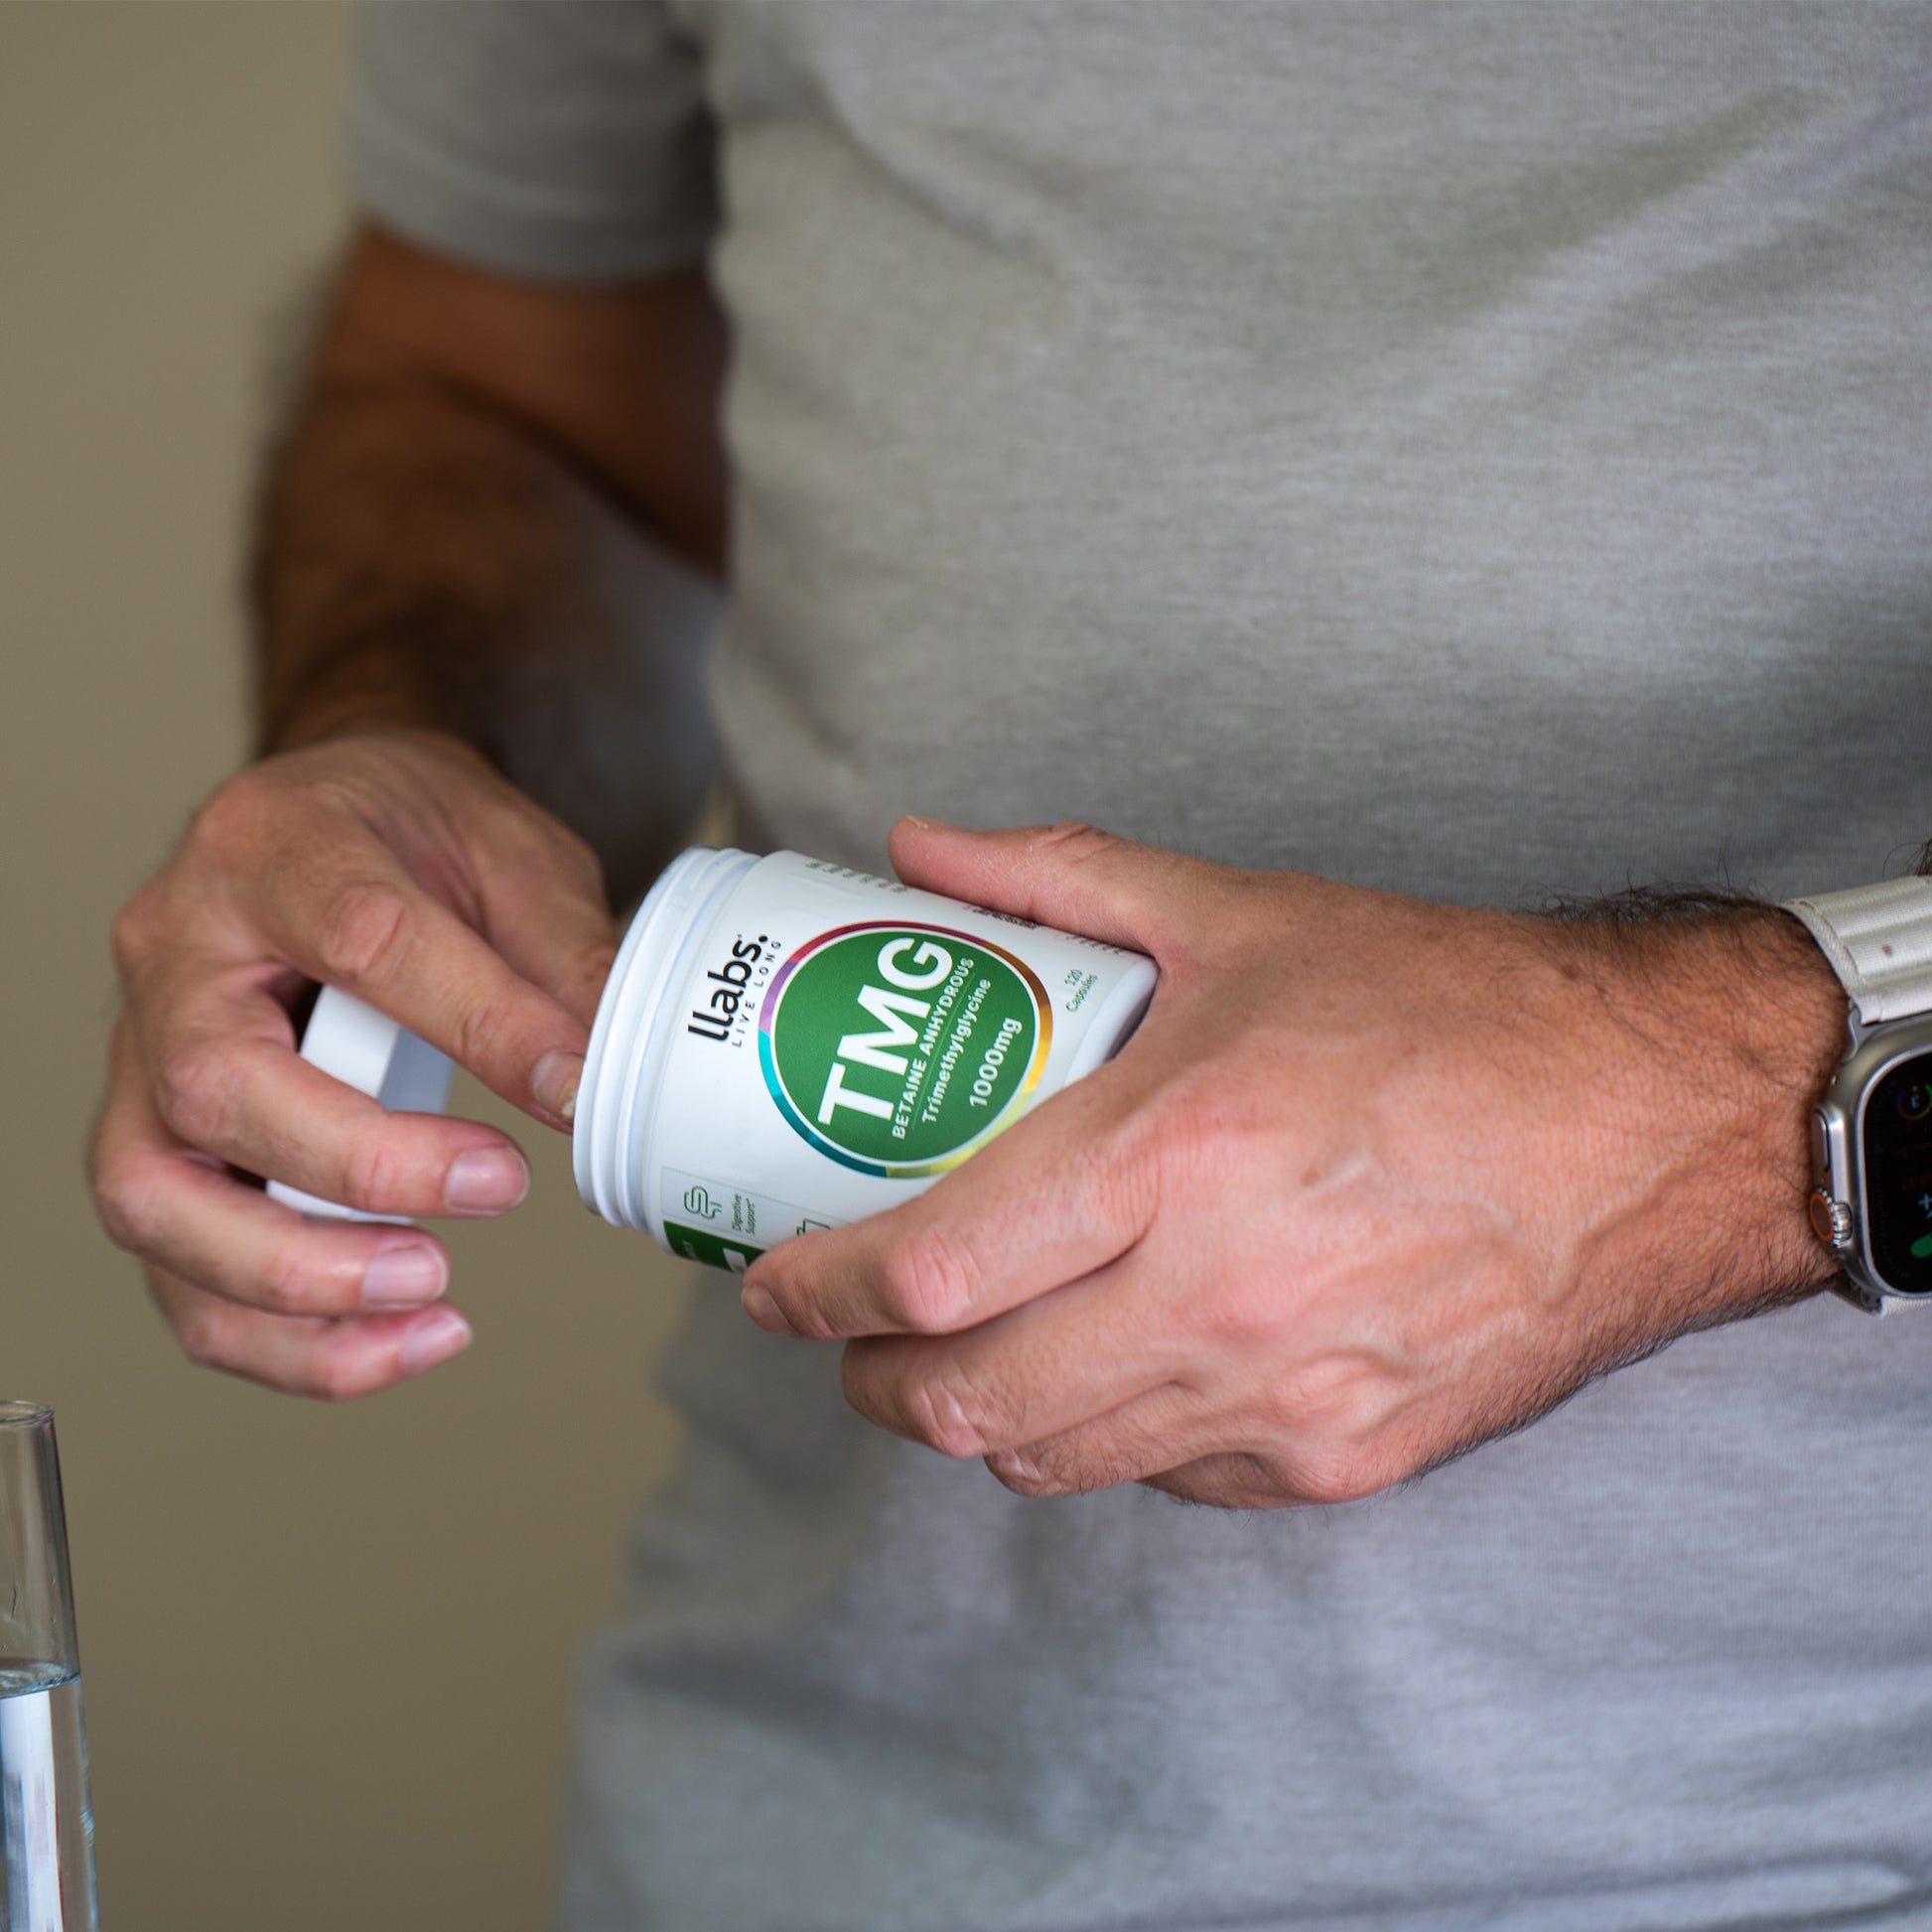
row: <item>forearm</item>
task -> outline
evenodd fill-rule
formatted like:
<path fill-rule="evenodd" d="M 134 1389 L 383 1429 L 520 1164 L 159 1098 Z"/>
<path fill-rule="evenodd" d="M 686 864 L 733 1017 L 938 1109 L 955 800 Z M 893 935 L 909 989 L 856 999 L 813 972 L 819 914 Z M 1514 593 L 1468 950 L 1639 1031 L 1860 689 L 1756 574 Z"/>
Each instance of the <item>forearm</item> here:
<path fill-rule="evenodd" d="M 632 508 L 508 409 L 419 366 L 324 349 L 264 477 L 250 588 L 257 651 L 257 731 L 264 754 L 387 725 L 435 728 L 463 738 L 593 844 L 621 900 L 660 862 L 702 795 L 711 762 L 698 680 L 698 650 L 716 594 L 704 577 L 646 534 Z"/>

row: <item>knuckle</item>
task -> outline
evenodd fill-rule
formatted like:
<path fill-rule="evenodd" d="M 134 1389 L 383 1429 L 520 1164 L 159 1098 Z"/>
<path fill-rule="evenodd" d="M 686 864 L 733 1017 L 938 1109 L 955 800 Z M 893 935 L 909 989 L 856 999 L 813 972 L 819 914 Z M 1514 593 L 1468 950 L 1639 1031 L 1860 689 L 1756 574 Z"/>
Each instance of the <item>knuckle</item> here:
<path fill-rule="evenodd" d="M 235 1056 L 221 1041 L 201 1039 L 173 1049 L 159 1069 L 155 1089 L 156 1105 L 170 1131 L 192 1146 L 210 1150 L 224 1141 L 232 1119 L 236 1070 Z"/>
<path fill-rule="evenodd" d="M 927 1228 L 894 1243 L 880 1258 L 879 1294 L 887 1318 L 916 1332 L 945 1332 L 966 1324 L 973 1301 L 974 1271 L 967 1251 L 938 1228 Z"/>
<path fill-rule="evenodd" d="M 1368 1455 L 1383 1425 L 1401 1408 L 1400 1395 L 1377 1365 L 1364 1361 L 1356 1352 L 1328 1350 L 1280 1365 L 1263 1411 L 1275 1437 L 1311 1444 L 1334 1455 Z"/>
<path fill-rule="evenodd" d="M 408 928 L 408 902 L 403 894 L 387 884 L 359 883 L 340 889 L 325 910 L 316 938 L 316 957 L 326 983 L 350 987 L 375 983 L 383 977 L 402 946 Z"/>
<path fill-rule="evenodd" d="M 259 835 L 266 804 L 263 781 L 254 771 L 239 773 L 209 796 L 196 812 L 190 826 L 188 843 L 218 860 L 248 849 Z"/>
<path fill-rule="evenodd" d="M 1117 843 L 1115 837 L 1086 821 L 1070 820 L 1057 822 L 1043 829 L 1040 835 L 1040 846 L 1058 858 L 1076 863 L 1095 856 Z"/>
<path fill-rule="evenodd" d="M 96 1177 L 94 1195 L 97 1214 L 105 1232 L 116 1246 L 131 1253 L 141 1253 L 152 1241 L 160 1218 L 155 1175 L 138 1162 L 117 1162 L 103 1167 Z"/>
<path fill-rule="evenodd" d="M 366 1380 L 345 1354 L 324 1348 L 317 1351 L 305 1369 L 301 1384 L 302 1391 L 323 1402 L 338 1404 L 352 1400 L 366 1392 Z"/>
<path fill-rule="evenodd" d="M 231 1371 L 233 1365 L 228 1354 L 223 1324 L 212 1306 L 203 1305 L 183 1311 L 174 1316 L 173 1324 L 178 1344 L 185 1358 L 194 1366 L 213 1370 Z"/>
<path fill-rule="evenodd" d="M 861 1360 L 870 1355 L 869 1346 L 849 1335 L 840 1317 L 822 1307 L 808 1294 L 799 1294 L 783 1283 L 766 1285 L 766 1291 L 784 1320 L 799 1338 L 815 1340 L 848 1340 L 848 1357 L 846 1371 L 848 1394 L 856 1385 L 857 1364 L 853 1358 L 853 1347 L 858 1346 Z M 863 1403 L 855 1400 L 855 1406 L 863 1407 Z"/>
<path fill-rule="evenodd" d="M 1042 829 L 1029 861 L 1031 866 L 1043 873 L 1077 874 L 1090 867 L 1100 867 L 1102 879 L 1117 862 L 1128 842 L 1086 821 L 1063 821 Z"/>
<path fill-rule="evenodd" d="M 517 1032 L 517 1017 L 509 1003 L 498 999 L 484 998 L 465 1005 L 457 1017 L 453 1043 L 457 1060 L 468 1069 L 487 1068 L 498 1064 L 510 1048 Z"/>
<path fill-rule="evenodd" d="M 605 876 L 602 862 L 593 847 L 574 830 L 560 822 L 552 821 L 552 848 L 549 862 L 555 872 L 568 878 L 602 902 L 605 898 Z"/>
<path fill-rule="evenodd" d="M 1125 1446 L 1099 1438 L 1087 1441 L 1088 1432 L 1078 1432 L 1074 1438 L 1035 1445 L 1013 1454 L 988 1457 L 988 1465 L 1005 1486 L 1026 1497 L 1044 1497 L 1092 1493 L 1136 1478 L 1143 1468 Z"/>
<path fill-rule="evenodd" d="M 158 917 L 161 889 L 158 883 L 151 881 L 138 890 L 118 910 L 110 927 L 110 946 L 114 964 L 123 983 L 131 979 L 138 968 L 151 954 Z"/>
<path fill-rule="evenodd" d="M 1007 1406 L 991 1388 L 953 1362 L 934 1365 L 912 1377 L 905 1390 L 906 1411 L 915 1439 L 943 1454 L 957 1458 L 983 1456 L 1006 1446 L 1011 1440 L 1003 1415 Z"/>
<path fill-rule="evenodd" d="M 1033 1499 L 1076 1493 L 1081 1485 L 1068 1472 L 1047 1459 L 1036 1460 L 1023 1455 L 996 1455 L 987 1457 L 987 1466 L 1004 1487 L 1023 1497 Z"/>
<path fill-rule="evenodd" d="M 408 1174 L 403 1159 L 382 1133 L 370 1133 L 353 1140 L 343 1161 L 340 1204 L 367 1212 L 398 1212 L 404 1208 Z"/>
<path fill-rule="evenodd" d="M 326 1311 L 320 1306 L 323 1300 L 297 1246 L 290 1243 L 273 1250 L 262 1264 L 255 1286 L 255 1299 L 260 1306 L 273 1312 L 285 1314 L 306 1314 Z"/>
<path fill-rule="evenodd" d="M 1296 1456 L 1292 1483 L 1283 1486 L 1316 1504 L 1338 1504 L 1362 1500 L 1384 1486 L 1370 1458 L 1350 1444 L 1306 1449 Z"/>
<path fill-rule="evenodd" d="M 1209 1284 L 1204 1291 L 1176 1298 L 1173 1314 L 1177 1330 L 1192 1344 L 1244 1356 L 1272 1347 L 1284 1317 L 1272 1285 L 1261 1281 L 1237 1279 Z"/>

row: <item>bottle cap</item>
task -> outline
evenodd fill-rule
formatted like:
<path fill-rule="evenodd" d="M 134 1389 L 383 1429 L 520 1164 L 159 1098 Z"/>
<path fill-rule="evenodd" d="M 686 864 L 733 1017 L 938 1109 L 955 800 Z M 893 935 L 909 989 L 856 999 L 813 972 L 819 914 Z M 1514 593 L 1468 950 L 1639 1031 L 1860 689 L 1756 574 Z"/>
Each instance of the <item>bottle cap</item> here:
<path fill-rule="evenodd" d="M 301 1057 L 332 1077 L 371 1097 L 390 1111 L 443 1113 L 454 1065 L 447 1056 L 364 1003 L 337 988 L 322 988 L 301 1040 Z M 273 1179 L 267 1185 L 268 1195 L 307 1216 L 362 1221 L 406 1222 L 409 1217 L 369 1213 L 330 1202 Z"/>

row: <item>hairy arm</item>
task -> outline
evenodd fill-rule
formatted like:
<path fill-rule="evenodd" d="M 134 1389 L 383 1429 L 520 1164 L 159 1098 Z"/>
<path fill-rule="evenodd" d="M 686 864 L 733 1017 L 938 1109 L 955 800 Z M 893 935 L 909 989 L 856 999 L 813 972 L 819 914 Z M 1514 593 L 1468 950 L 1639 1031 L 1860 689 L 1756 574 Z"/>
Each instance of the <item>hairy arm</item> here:
<path fill-rule="evenodd" d="M 700 272 L 611 289 L 571 289 L 517 282 L 438 260 L 372 229 L 350 247 L 296 410 L 268 469 L 250 584 L 259 661 L 259 734 L 264 755 L 382 725 L 421 726 L 458 735 L 593 844 L 621 900 L 652 872 L 702 792 L 710 757 L 697 687 L 696 642 L 726 548 L 724 467 L 715 409 L 724 353 L 724 322 Z"/>
<path fill-rule="evenodd" d="M 307 983 L 353 991 L 453 1056 L 501 1096 L 553 1129 L 569 1125 L 589 1028 L 614 945 L 605 878 L 625 896 L 659 863 L 703 789 L 710 756 L 697 699 L 696 645 L 725 543 L 723 466 L 715 420 L 723 326 L 697 274 L 598 291 L 536 286 L 439 262 L 390 237 L 365 231 L 349 250 L 292 419 L 269 468 L 253 573 L 262 756 L 204 804 L 169 863 L 122 909 L 113 936 L 123 995 L 92 1158 L 97 1205 L 109 1235 L 144 1259 L 156 1299 L 190 1358 L 286 1389 L 337 1397 L 366 1393 L 433 1365 L 469 1342 L 469 1325 L 444 1302 L 450 1257 L 436 1236 L 414 1225 L 306 1222 L 253 1184 L 262 1177 L 383 1216 L 489 1215 L 516 1205 L 528 1183 L 522 1154 L 507 1137 L 478 1122 L 389 1113 L 299 1060 L 291 1013 Z"/>

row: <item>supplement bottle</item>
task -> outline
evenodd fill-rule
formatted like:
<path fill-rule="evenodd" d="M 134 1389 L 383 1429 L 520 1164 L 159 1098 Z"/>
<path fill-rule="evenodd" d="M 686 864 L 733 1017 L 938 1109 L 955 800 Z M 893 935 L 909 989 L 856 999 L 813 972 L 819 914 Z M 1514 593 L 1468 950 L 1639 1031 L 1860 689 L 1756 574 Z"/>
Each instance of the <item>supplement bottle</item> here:
<path fill-rule="evenodd" d="M 629 927 L 598 1011 L 574 1117 L 574 1171 L 583 1200 L 610 1222 L 646 1231 L 677 1255 L 741 1272 L 764 1248 L 799 1232 L 842 1224 L 904 1200 L 971 1156 L 1035 1105 L 1111 1057 L 1141 1021 L 1157 982 L 1146 957 L 796 854 L 692 848 L 659 877 Z"/>

